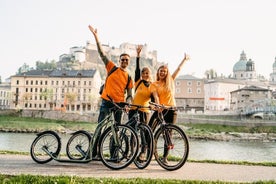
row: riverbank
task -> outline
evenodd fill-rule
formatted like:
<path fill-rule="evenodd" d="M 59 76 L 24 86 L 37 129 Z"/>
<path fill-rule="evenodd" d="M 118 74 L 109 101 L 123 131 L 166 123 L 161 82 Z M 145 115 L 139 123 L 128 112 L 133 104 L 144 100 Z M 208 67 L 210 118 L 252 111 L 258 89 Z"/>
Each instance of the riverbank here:
<path fill-rule="evenodd" d="M 233 126 L 225 125 L 203 124 L 197 124 L 191 123 L 179 122 L 177 125 L 181 127 L 185 132 L 190 139 L 205 140 L 228 141 L 247 141 L 276 142 L 276 126 Z M 0 116 L 0 132 L 30 133 L 36 133 L 41 132 L 47 130 L 51 130 L 55 131 L 59 133 L 70 133 L 79 130 L 85 130 L 89 132 L 94 132 L 98 123 L 71 121 L 69 121 L 38 118 L 25 117 L 9 116 Z"/>

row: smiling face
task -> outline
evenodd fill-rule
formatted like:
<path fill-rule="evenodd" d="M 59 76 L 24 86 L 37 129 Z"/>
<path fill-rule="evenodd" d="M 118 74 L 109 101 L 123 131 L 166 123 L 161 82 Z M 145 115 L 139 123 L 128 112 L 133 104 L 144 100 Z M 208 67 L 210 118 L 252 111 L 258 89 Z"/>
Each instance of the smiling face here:
<path fill-rule="evenodd" d="M 148 81 L 150 80 L 150 75 L 151 73 L 149 68 L 148 67 L 144 67 L 141 72 L 141 76 L 143 80 Z"/>
<path fill-rule="evenodd" d="M 120 63 L 119 61 L 120 66 L 122 69 L 126 69 L 129 64 L 130 60 L 130 56 L 127 54 L 121 54 L 120 59 Z"/>
<path fill-rule="evenodd" d="M 165 66 L 160 66 L 157 72 L 157 80 L 165 80 L 168 74 L 168 68 Z"/>

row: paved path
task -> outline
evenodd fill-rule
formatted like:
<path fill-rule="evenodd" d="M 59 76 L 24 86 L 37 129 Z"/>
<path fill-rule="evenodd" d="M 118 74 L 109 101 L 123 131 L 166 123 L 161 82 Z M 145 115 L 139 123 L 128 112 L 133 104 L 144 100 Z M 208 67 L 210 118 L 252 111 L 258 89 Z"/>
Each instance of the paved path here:
<path fill-rule="evenodd" d="M 141 170 L 137 169 L 134 164 L 122 170 L 111 170 L 106 167 L 99 161 L 93 161 L 87 164 L 65 163 L 61 163 L 56 161 L 52 161 L 46 164 L 38 164 L 33 161 L 30 156 L 14 155 L 0 155 L 0 173 L 5 174 L 17 174 L 50 175 L 63 175 L 87 177 L 102 177 L 125 178 L 134 178 L 138 177 L 143 178 L 156 178 L 188 180 L 220 181 L 246 182 L 276 180 L 276 167 L 252 166 L 221 164 L 195 163 L 187 162 L 181 169 L 174 171 L 167 171 L 163 169 L 154 161 L 145 169 Z"/>

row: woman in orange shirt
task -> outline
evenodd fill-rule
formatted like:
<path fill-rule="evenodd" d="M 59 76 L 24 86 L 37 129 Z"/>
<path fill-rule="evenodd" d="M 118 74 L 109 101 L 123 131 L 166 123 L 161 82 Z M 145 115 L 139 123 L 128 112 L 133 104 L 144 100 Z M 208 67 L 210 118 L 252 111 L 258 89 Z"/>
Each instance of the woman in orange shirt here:
<path fill-rule="evenodd" d="M 154 98 L 155 102 L 157 103 L 159 102 L 155 87 L 151 84 L 151 72 L 149 68 L 147 67 L 143 67 L 141 71 L 140 66 L 140 53 L 142 49 L 142 45 L 138 45 L 136 49 L 137 55 L 136 59 L 135 80 L 134 89 L 135 87 L 135 94 L 133 99 L 132 104 L 144 106 L 149 106 L 149 102 L 151 101 L 151 97 Z M 150 114 L 150 109 L 146 108 L 141 108 L 143 109 L 139 109 L 139 113 L 141 122 L 148 123 Z M 135 108 L 134 108 L 129 111 L 129 119 L 133 116 L 135 112 Z"/>
<path fill-rule="evenodd" d="M 171 76 L 167 65 L 163 65 L 158 68 L 156 77 L 157 75 L 156 81 L 152 84 L 155 85 L 159 100 L 159 104 L 166 106 L 176 106 L 175 99 L 174 95 L 175 93 L 174 81 L 177 76 L 182 68 L 184 64 L 189 58 L 189 56 L 185 54 L 185 55 L 178 67 Z M 177 111 L 164 109 L 162 112 L 164 116 L 164 120 L 168 123 L 170 123 L 175 124 L 176 122 L 177 115 Z M 154 112 L 154 113 L 151 118 L 149 124 L 150 127 L 154 128 L 153 125 L 154 120 L 157 116 L 157 112 Z M 166 163 L 168 152 L 168 150 L 164 150 L 164 160 Z"/>

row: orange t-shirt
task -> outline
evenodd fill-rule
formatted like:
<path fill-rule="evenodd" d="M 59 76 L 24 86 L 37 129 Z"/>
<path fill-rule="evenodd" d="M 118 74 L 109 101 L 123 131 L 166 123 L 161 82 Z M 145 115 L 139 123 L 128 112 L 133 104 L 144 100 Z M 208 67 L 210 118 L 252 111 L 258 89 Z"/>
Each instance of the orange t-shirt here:
<path fill-rule="evenodd" d="M 150 97 L 153 92 L 156 91 L 155 86 L 151 84 L 150 83 L 149 87 L 145 86 L 146 85 L 142 82 L 141 82 L 136 91 L 134 96 L 133 101 L 132 103 L 136 105 L 149 106 L 149 103 L 151 99 Z M 147 108 L 142 108 L 144 109 L 138 109 L 144 112 L 149 112 L 151 111 Z M 136 83 L 135 81 L 135 88 L 138 85 L 141 80 L 140 78 Z M 135 109 L 134 107 L 133 109 Z"/>
<path fill-rule="evenodd" d="M 158 81 L 154 82 L 153 85 L 155 85 L 157 93 L 159 98 L 159 102 L 161 105 L 170 106 L 175 106 L 175 101 L 173 92 L 170 90 L 166 89 L 165 84 L 165 83 Z"/>
<path fill-rule="evenodd" d="M 107 97 L 109 96 L 111 97 L 113 101 L 118 103 L 121 102 L 125 102 L 125 90 L 128 80 L 128 73 L 120 68 L 118 68 L 110 75 L 108 77 L 105 83 L 105 86 L 102 93 L 101 98 L 102 98 L 109 101 L 111 100 Z M 115 65 L 112 61 L 109 61 L 106 66 L 107 73 L 111 72 L 110 71 Z M 133 88 L 133 84 L 132 79 L 131 79 L 127 88 L 128 89 L 129 89 Z"/>

